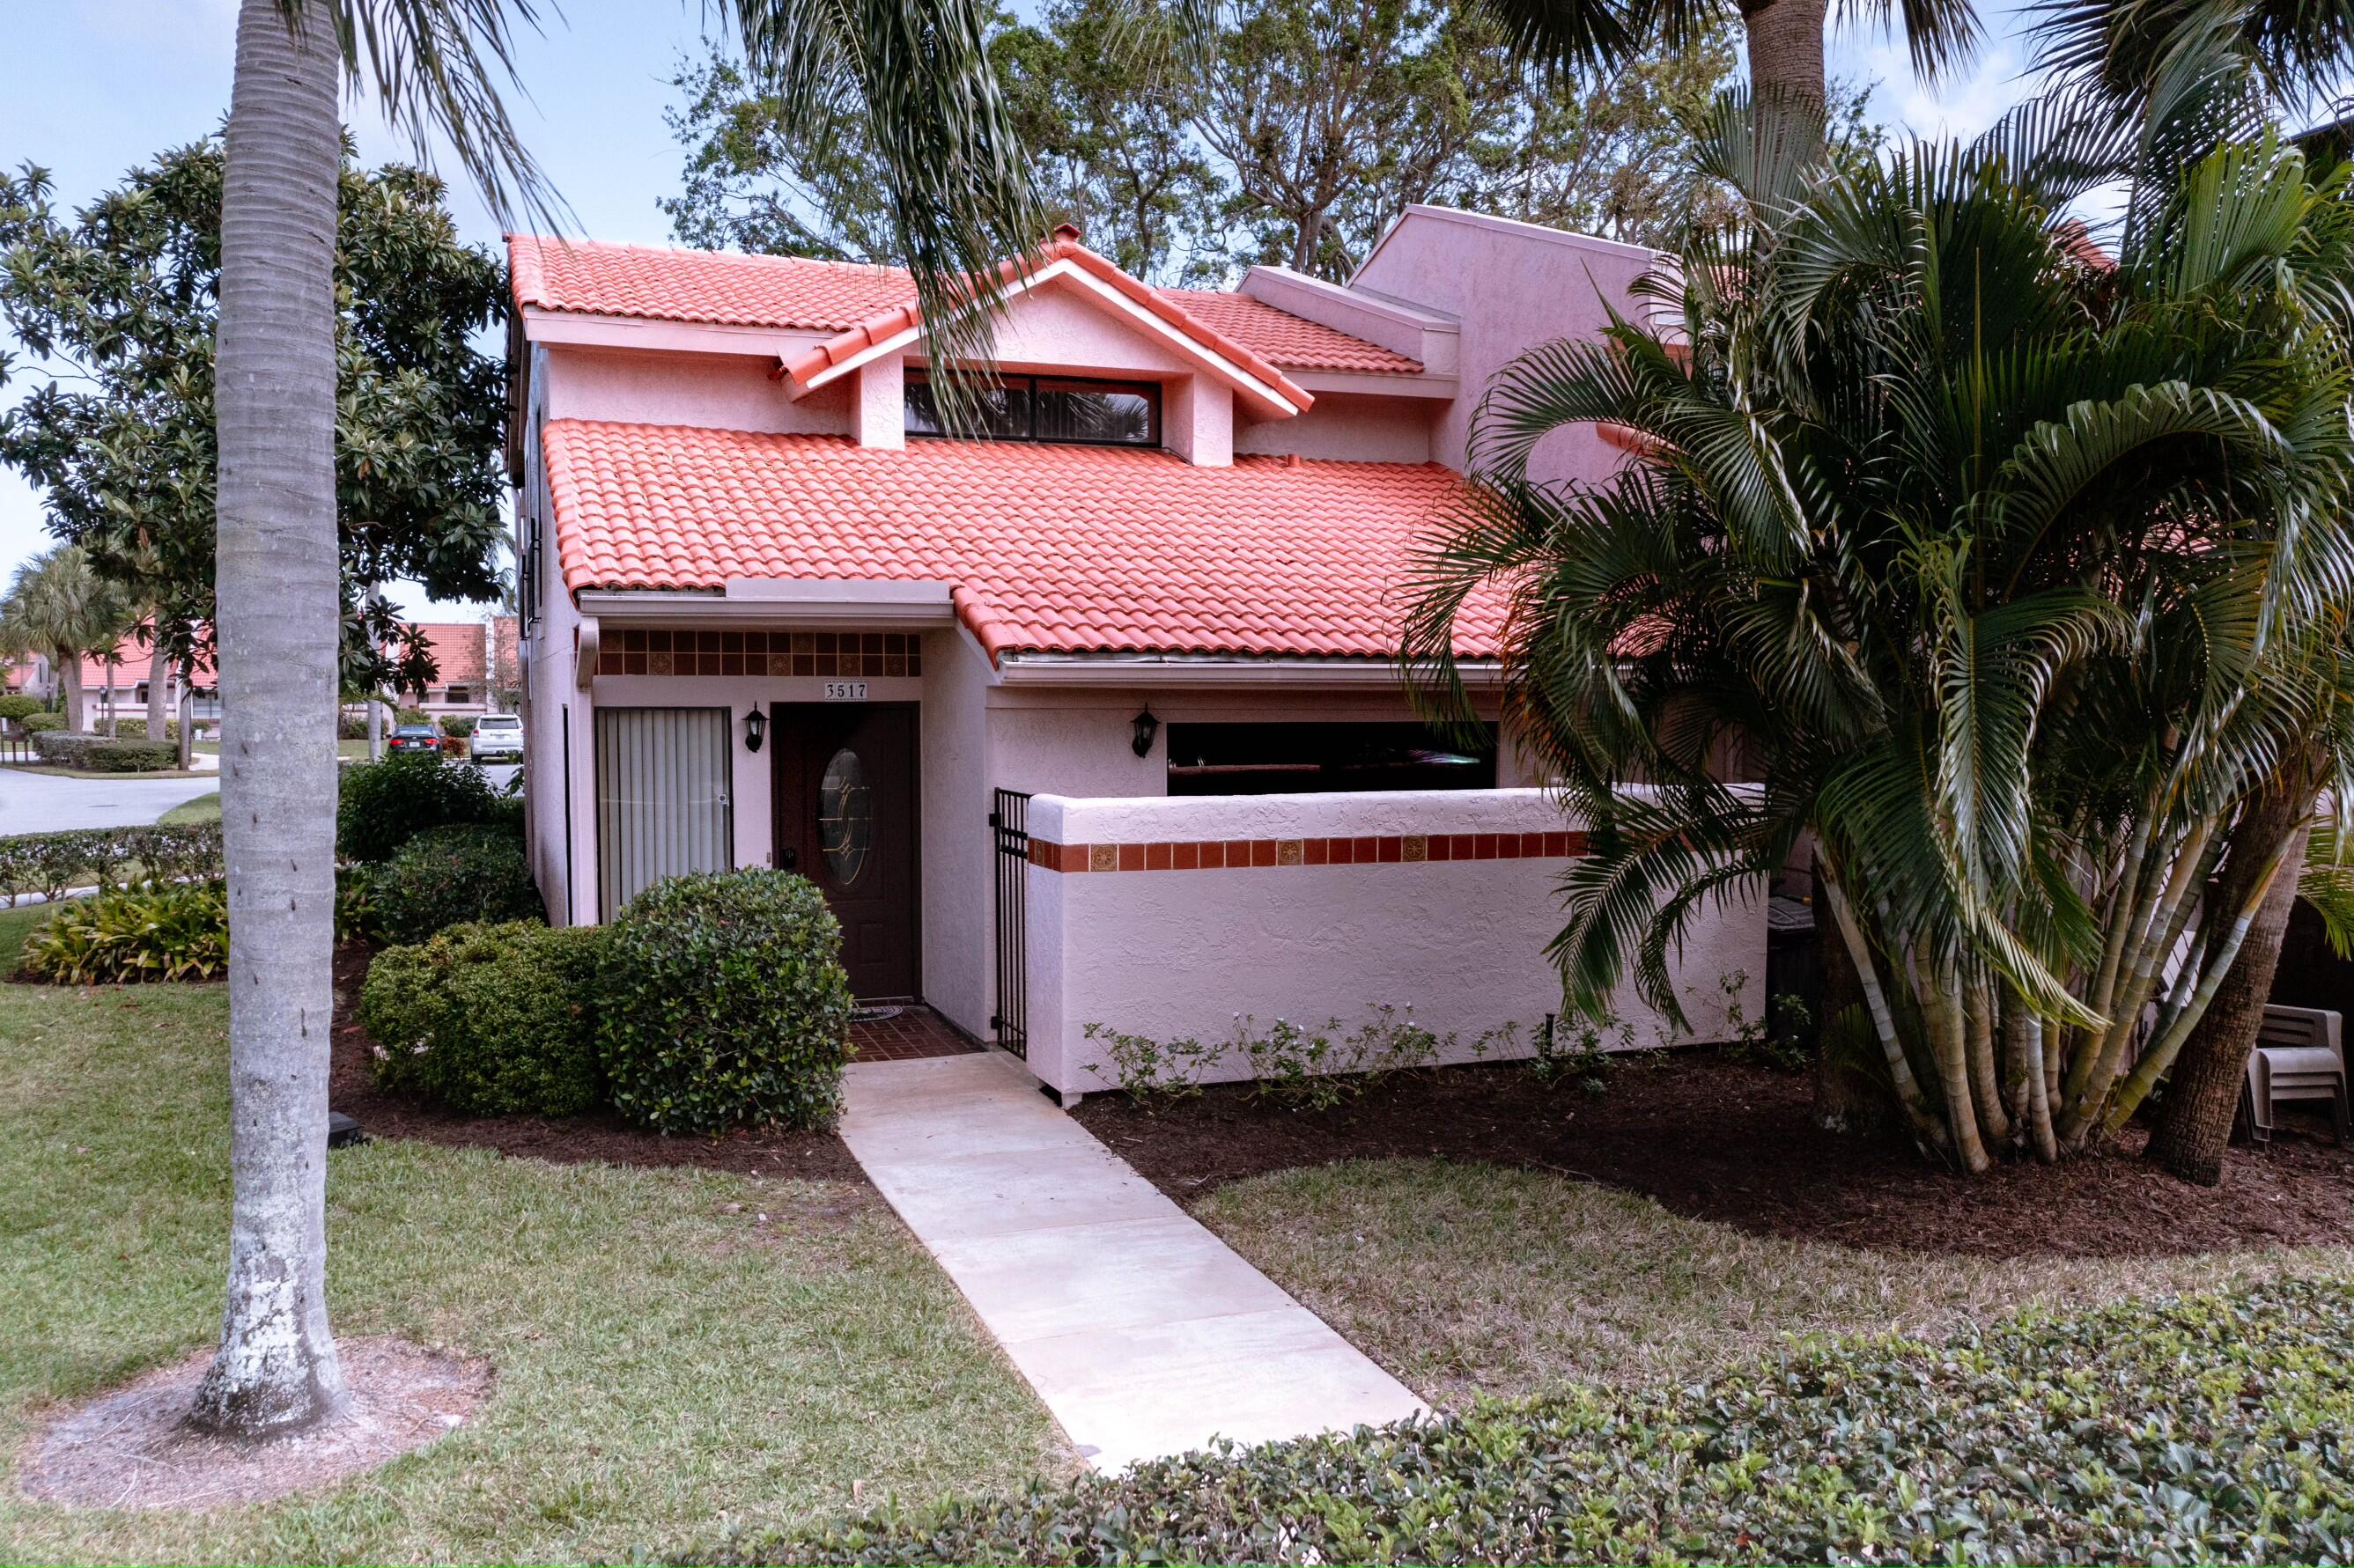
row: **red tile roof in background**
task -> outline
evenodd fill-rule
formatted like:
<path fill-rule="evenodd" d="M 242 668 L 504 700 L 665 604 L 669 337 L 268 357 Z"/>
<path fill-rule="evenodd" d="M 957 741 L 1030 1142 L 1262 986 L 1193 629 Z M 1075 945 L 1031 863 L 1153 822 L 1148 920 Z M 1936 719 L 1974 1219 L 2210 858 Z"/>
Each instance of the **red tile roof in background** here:
<path fill-rule="evenodd" d="M 1460 481 L 1444 466 L 1239 457 L 1231 468 L 1194 467 L 1166 452 L 1113 448 L 914 440 L 902 450 L 861 448 L 844 438 L 553 419 L 543 429 L 560 562 L 568 588 L 720 588 L 731 577 L 948 581 L 960 616 L 987 650 L 1390 657 L 1397 643 L 1396 588 L 1412 545 Z M 1463 620 L 1465 655 L 1492 654 L 1498 627 L 1492 610 L 1476 606 Z"/>
<path fill-rule="evenodd" d="M 553 311 L 757 328 L 846 333 L 907 308 L 916 297 L 913 283 L 902 269 L 791 258 L 608 244 L 517 234 L 507 238 L 515 303 Z M 1168 303 L 1208 331 L 1278 367 L 1420 374 L 1420 363 L 1233 291 L 1148 289 L 1135 288 Z"/>
<path fill-rule="evenodd" d="M 415 629 L 422 632 L 437 664 L 437 684 L 481 684 L 485 679 L 485 629 L 480 621 L 457 623 L 417 623 Z"/>
<path fill-rule="evenodd" d="M 143 626 L 118 641 L 113 650 L 112 680 L 118 691 L 128 689 L 148 677 L 154 655 L 153 643 L 142 640 L 139 633 L 146 629 Z M 104 654 L 90 654 L 81 660 L 81 676 L 84 691 L 103 691 L 109 679 L 110 662 Z M 194 665 L 194 682 L 196 686 L 208 689 L 213 684 L 213 671 L 210 660 L 200 655 Z"/>

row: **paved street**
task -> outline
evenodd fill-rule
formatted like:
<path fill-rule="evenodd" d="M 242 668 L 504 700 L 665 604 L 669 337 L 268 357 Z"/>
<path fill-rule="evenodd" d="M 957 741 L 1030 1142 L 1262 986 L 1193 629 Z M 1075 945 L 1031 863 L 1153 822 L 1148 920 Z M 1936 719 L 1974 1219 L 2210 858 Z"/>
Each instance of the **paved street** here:
<path fill-rule="evenodd" d="M 218 789 L 217 778 L 85 779 L 0 768 L 0 834 L 150 824 L 173 806 Z"/>

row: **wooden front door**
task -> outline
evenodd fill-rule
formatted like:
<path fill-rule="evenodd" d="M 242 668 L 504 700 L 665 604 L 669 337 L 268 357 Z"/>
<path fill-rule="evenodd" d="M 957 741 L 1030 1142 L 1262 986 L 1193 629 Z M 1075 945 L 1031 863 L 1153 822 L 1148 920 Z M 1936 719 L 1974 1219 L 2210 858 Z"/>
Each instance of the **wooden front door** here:
<path fill-rule="evenodd" d="M 859 1000 L 914 1000 L 921 996 L 918 962 L 916 708 L 910 704 L 776 704 L 772 709 L 775 757 L 775 856 L 778 866 L 807 876 L 824 893 L 843 929 L 843 962 Z"/>

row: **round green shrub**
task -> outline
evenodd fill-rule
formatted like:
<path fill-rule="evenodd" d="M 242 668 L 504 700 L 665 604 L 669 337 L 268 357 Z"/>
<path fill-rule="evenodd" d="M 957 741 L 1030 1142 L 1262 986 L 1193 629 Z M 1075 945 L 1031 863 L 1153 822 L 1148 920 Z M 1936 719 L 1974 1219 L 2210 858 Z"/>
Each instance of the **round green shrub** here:
<path fill-rule="evenodd" d="M 426 830 L 409 840 L 369 879 L 369 896 L 376 927 L 388 940 L 419 942 L 444 928 L 462 923 L 544 920 L 544 906 L 519 838 L 501 826 L 456 825 Z"/>
<path fill-rule="evenodd" d="M 67 722 L 65 715 L 54 712 L 42 711 L 29 714 L 18 721 L 20 727 L 29 734 L 66 729 Z"/>
<path fill-rule="evenodd" d="M 599 927 L 551 928 L 528 923 L 458 925 L 417 946 L 389 948 L 374 959 L 362 988 L 357 1016 L 372 1040 L 374 1075 L 387 1089 L 439 1100 L 465 1114 L 572 1116 L 592 1109 L 601 1098 L 601 1079 L 593 1036 L 594 987 L 605 932 Z"/>
<path fill-rule="evenodd" d="M 0 694 L 0 721 L 20 721 L 43 711 L 43 704 L 37 699 L 24 693 Z"/>
<path fill-rule="evenodd" d="M 441 729 L 446 736 L 453 738 L 465 738 L 471 736 L 476 727 L 476 719 L 473 715 L 454 715 L 445 716 L 441 722 Z"/>
<path fill-rule="evenodd" d="M 782 871 L 755 869 L 674 877 L 656 883 L 626 906 L 612 924 L 601 998 L 600 1051 L 613 1104 L 628 1119 L 662 1132 L 714 1132 L 737 1125 L 830 1126 L 837 1116 L 853 997 L 839 960 L 840 929 L 822 894 L 806 879 Z"/>
<path fill-rule="evenodd" d="M 393 754 L 377 762 L 351 764 L 341 768 L 337 826 L 337 853 L 349 860 L 384 862 L 419 832 L 440 826 L 483 823 L 493 819 L 496 799 L 481 769 L 468 763 L 446 763 L 437 752 Z"/>

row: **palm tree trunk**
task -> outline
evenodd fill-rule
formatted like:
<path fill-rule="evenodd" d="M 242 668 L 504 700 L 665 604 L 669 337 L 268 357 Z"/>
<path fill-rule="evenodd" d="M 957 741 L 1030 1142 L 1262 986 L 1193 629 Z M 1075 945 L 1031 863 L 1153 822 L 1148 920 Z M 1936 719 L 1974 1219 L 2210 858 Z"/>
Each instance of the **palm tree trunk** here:
<path fill-rule="evenodd" d="M 58 655 L 57 663 L 64 702 L 64 712 L 69 731 L 85 734 L 88 730 L 87 703 L 82 681 L 80 652 Z"/>
<path fill-rule="evenodd" d="M 217 593 L 218 682 L 223 703 L 224 844 L 231 917 L 228 974 L 234 1186 L 227 1304 L 220 1344 L 190 1416 L 198 1426 L 249 1437 L 297 1430 L 334 1414 L 345 1386 L 327 1319 L 324 1287 L 325 1118 L 332 1011 L 335 757 L 332 728 L 340 617 L 334 456 L 335 310 L 332 280 L 340 155 L 337 52 L 325 6 L 313 0 L 291 27 L 276 0 L 241 0 L 226 148 L 216 382 L 218 442 Z"/>
<path fill-rule="evenodd" d="M 146 710 L 147 739 L 152 742 L 163 742 L 167 738 L 170 709 L 167 689 L 170 678 L 170 665 L 159 634 L 151 652 Z"/>
<path fill-rule="evenodd" d="M 1795 109 L 1806 106 L 1819 114 L 1826 104 L 1826 0 L 1745 0 L 1742 6 L 1753 101 L 1762 105 L 1777 104 Z"/>
<path fill-rule="evenodd" d="M 2287 777 L 2252 805 L 2233 832 L 2231 857 L 2218 892 L 2223 908 L 2245 897 L 2247 878 L 2285 841 L 2278 872 L 2227 975 L 2172 1068 L 2147 1156 L 2179 1179 L 2203 1185 L 2219 1185 L 2246 1065 L 2271 991 L 2283 937 L 2295 903 L 2318 769 L 2306 766 L 2311 758 L 2295 758 L 2283 770 Z"/>

